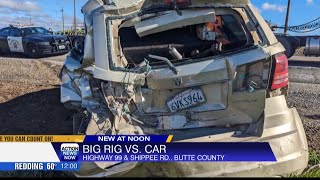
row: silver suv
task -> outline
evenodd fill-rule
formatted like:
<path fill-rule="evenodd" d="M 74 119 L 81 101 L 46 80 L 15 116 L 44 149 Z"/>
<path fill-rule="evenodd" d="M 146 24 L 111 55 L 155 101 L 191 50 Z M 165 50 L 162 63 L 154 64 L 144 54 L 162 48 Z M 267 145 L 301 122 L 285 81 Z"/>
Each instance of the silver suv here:
<path fill-rule="evenodd" d="M 245 162 L 203 163 L 165 163 L 105 162 L 83 163 L 81 171 L 74 173 L 81 177 L 128 176 L 164 176 L 175 177 L 196 176 L 200 177 L 223 176 L 274 176 L 301 173 L 308 163 L 308 148 L 305 133 L 299 116 L 296 109 L 289 109 L 285 99 L 288 88 L 288 60 L 284 53 L 284 48 L 277 40 L 265 21 L 248 0 L 89 0 L 82 9 L 86 26 L 86 34 L 84 46 L 79 46 L 70 53 L 65 62 L 62 72 L 61 101 L 68 107 L 79 111 L 74 117 L 74 130 L 76 134 L 100 135 L 109 134 L 117 135 L 170 134 L 174 135 L 173 141 L 183 142 L 269 142 L 277 159 L 276 163 Z"/>

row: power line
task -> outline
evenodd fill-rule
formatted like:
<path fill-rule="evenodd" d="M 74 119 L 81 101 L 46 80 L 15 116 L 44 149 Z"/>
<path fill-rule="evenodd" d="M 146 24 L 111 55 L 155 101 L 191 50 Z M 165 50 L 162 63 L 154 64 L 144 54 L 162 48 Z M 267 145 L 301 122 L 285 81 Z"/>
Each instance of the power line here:
<path fill-rule="evenodd" d="M 284 26 L 279 26 L 281 27 L 275 26 L 270 26 L 273 28 L 285 29 L 284 30 L 285 35 L 287 32 L 288 31 L 299 33 L 305 33 L 314 31 L 318 29 L 320 29 L 320 17 L 314 20 L 304 24 L 293 26 L 288 26 L 290 12 L 291 0 L 288 0 L 287 9 L 285 24 Z"/>
<path fill-rule="evenodd" d="M 290 31 L 298 33 L 305 33 L 315 31 L 315 30 L 320 29 L 320 17 L 318 17 L 318 18 L 314 20 L 304 24 L 292 26 L 287 27 L 287 29 Z M 284 29 L 286 28 L 285 26 L 282 26 L 278 27 L 275 28 Z"/>

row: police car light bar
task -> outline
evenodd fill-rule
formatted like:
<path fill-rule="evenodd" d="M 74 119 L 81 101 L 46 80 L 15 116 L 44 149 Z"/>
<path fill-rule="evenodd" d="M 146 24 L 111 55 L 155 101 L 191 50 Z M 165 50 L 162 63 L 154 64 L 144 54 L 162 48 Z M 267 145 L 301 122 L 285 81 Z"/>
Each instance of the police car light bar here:
<path fill-rule="evenodd" d="M 9 24 L 10 27 L 27 27 L 34 26 L 34 24 L 30 23 L 32 24 L 22 24 L 18 23 L 20 24 Z"/>

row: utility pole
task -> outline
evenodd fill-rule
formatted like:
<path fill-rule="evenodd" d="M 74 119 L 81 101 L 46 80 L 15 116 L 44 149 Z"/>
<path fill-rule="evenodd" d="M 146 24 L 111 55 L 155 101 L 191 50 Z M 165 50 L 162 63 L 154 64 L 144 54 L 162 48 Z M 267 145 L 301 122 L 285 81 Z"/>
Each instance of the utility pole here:
<path fill-rule="evenodd" d="M 284 30 L 284 34 L 288 33 L 287 32 L 288 24 L 289 19 L 290 11 L 291 0 L 288 0 L 287 11 L 285 25 Z"/>
<path fill-rule="evenodd" d="M 64 24 L 64 12 L 63 5 L 61 10 L 60 10 L 62 13 L 62 21 L 63 25 L 62 28 L 63 36 L 65 34 L 64 29 L 65 25 Z"/>
<path fill-rule="evenodd" d="M 76 0 L 74 0 L 74 34 L 77 35 L 77 28 L 76 15 Z"/>
<path fill-rule="evenodd" d="M 30 26 L 32 22 L 31 11 L 31 10 L 29 10 L 29 20 Z"/>

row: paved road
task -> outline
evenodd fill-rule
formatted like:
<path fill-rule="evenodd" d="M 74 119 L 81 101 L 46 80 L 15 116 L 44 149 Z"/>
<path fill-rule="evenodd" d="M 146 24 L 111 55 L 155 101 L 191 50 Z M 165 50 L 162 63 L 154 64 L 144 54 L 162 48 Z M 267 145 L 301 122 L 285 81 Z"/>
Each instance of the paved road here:
<path fill-rule="evenodd" d="M 311 67 L 297 66 L 291 66 L 289 69 L 290 82 L 301 83 L 318 84 L 320 84 L 320 68 Z M 320 65 L 320 62 L 319 63 Z"/>
<path fill-rule="evenodd" d="M 291 66 L 295 66 L 310 67 L 319 67 L 320 69 L 320 57 L 313 57 L 297 56 L 292 56 L 289 61 L 289 65 Z"/>

